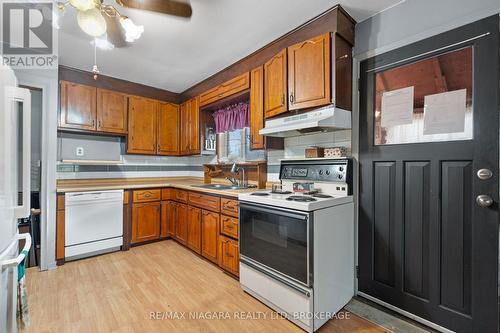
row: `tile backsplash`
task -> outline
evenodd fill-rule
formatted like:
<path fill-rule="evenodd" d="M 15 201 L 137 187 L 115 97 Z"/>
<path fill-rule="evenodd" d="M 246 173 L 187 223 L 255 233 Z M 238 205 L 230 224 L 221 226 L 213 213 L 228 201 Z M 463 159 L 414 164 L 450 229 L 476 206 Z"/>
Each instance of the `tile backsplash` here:
<path fill-rule="evenodd" d="M 312 146 L 317 146 L 326 148 L 339 146 L 347 148 L 348 154 L 349 156 L 351 153 L 351 130 L 344 130 L 338 131 L 311 134 L 294 137 L 285 138 L 284 146 L 284 150 L 272 150 L 267 152 L 268 168 L 268 181 L 279 181 L 279 170 L 280 160 L 286 158 L 305 158 L 305 149 Z"/>

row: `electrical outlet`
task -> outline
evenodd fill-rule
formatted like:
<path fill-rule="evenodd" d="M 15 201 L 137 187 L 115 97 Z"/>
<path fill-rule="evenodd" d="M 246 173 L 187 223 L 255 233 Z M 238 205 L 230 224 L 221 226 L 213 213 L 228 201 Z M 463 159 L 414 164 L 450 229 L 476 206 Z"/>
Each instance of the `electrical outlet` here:
<path fill-rule="evenodd" d="M 84 148 L 82 147 L 77 147 L 76 150 L 76 156 L 82 157 L 83 155 L 84 157 Z"/>

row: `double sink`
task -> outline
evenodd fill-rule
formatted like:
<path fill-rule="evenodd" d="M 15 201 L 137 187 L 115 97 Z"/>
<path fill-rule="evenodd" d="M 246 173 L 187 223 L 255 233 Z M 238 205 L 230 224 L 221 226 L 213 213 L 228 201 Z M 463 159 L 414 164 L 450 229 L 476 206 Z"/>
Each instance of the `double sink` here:
<path fill-rule="evenodd" d="M 205 184 L 203 185 L 191 185 L 194 187 L 209 189 L 216 190 L 240 190 L 252 188 L 256 188 L 256 186 L 255 185 L 241 186 L 234 185 L 214 184 Z"/>

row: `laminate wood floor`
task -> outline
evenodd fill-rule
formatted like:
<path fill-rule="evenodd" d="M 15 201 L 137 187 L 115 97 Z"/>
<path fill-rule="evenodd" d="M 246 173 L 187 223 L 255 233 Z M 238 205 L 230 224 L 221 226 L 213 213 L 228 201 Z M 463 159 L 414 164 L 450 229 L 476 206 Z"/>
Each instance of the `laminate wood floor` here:
<path fill-rule="evenodd" d="M 67 263 L 55 270 L 40 272 L 35 268 L 27 271 L 31 326 L 22 332 L 203 332 L 303 332 L 300 328 L 280 317 L 269 308 L 241 290 L 237 280 L 223 273 L 220 269 L 173 241 L 169 240 L 133 248 L 126 252 L 119 252 Z M 385 332 L 381 328 L 353 314 L 344 312 L 345 319 L 331 319 L 319 332 L 361 332 L 366 333 Z M 219 319 L 207 319 L 215 312 L 220 312 Z M 189 318 L 190 314 L 205 315 L 200 319 Z M 180 318 L 184 312 L 186 318 Z"/>

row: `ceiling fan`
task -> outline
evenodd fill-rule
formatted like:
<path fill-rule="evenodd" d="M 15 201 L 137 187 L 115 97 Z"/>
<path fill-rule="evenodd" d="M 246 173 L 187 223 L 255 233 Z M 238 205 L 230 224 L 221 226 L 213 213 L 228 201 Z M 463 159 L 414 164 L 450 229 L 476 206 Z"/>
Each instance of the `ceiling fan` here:
<path fill-rule="evenodd" d="M 114 5 L 104 3 L 104 0 L 68 0 L 65 2 L 57 2 L 57 6 L 62 12 L 66 6 L 70 5 L 78 11 L 77 18 L 79 26 L 84 32 L 93 37 L 99 37 L 106 34 L 108 41 L 116 47 L 126 47 L 128 42 L 132 42 L 139 38 L 144 31 L 144 27 L 140 25 L 136 25 L 129 17 L 122 15 Z M 183 0 L 114 0 L 116 4 L 122 7 L 144 10 L 182 17 L 189 18 L 192 14 L 192 9 L 189 3 L 181 2 Z"/>

